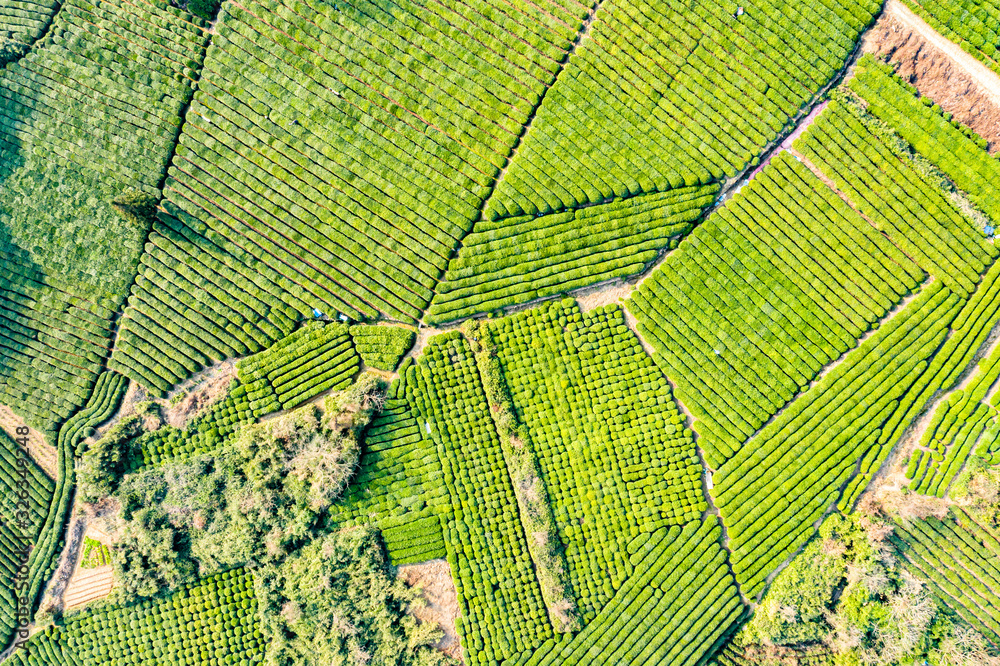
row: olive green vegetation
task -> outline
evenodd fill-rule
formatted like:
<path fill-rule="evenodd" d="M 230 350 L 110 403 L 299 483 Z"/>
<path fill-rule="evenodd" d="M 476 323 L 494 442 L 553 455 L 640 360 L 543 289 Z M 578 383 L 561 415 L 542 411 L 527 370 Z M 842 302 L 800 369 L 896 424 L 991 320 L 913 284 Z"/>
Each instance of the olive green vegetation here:
<path fill-rule="evenodd" d="M 243 426 L 227 445 L 211 454 L 134 472 L 123 462 L 133 457 L 127 436 L 104 437 L 85 456 L 80 493 L 84 501 L 95 502 L 108 495 L 121 504 L 116 520 L 121 537 L 116 545 L 114 561 L 117 593 L 120 597 L 149 596 L 166 589 L 176 589 L 200 577 L 237 566 L 276 563 L 322 533 L 328 509 L 343 492 L 359 458 L 358 434 L 372 414 L 372 406 L 382 387 L 376 378 L 364 376 L 349 390 L 328 396 L 321 412 L 314 404 L 262 424 Z M 122 433 L 134 431 L 135 425 L 121 424 Z"/>
<path fill-rule="evenodd" d="M 979 522 L 993 529 L 1000 528 L 1000 465 L 994 464 L 981 456 L 973 454 L 968 460 L 964 469 L 949 492 L 950 497 L 966 505 L 967 509 L 974 514 Z"/>
<path fill-rule="evenodd" d="M 114 493 L 122 476 L 136 467 L 139 460 L 134 439 L 141 430 L 141 419 L 137 414 L 123 419 L 113 426 L 99 439 L 86 449 L 77 472 L 78 478 L 78 496 L 84 502 L 93 503 Z"/>
<path fill-rule="evenodd" d="M 145 232 L 150 228 L 156 216 L 158 198 L 144 191 L 129 187 L 111 201 L 112 206 L 127 222 Z"/>
<path fill-rule="evenodd" d="M 743 628 L 742 637 L 745 642 L 772 643 L 779 645 L 794 645 L 810 642 L 819 642 L 830 631 L 825 619 L 825 613 L 829 612 L 834 593 L 847 572 L 845 557 L 822 540 L 816 540 L 808 545 L 775 580 L 770 590 L 756 610 L 752 620 Z"/>
<path fill-rule="evenodd" d="M 267 666 L 360 664 L 434 666 L 451 662 L 446 656 L 427 645 L 442 635 L 434 623 L 419 623 L 407 610 L 422 605 L 422 597 L 393 574 L 377 529 L 362 527 L 329 534 L 309 544 L 279 566 L 266 566 L 257 577 L 257 592 L 262 620 L 262 631 L 269 639 L 265 660 Z"/>

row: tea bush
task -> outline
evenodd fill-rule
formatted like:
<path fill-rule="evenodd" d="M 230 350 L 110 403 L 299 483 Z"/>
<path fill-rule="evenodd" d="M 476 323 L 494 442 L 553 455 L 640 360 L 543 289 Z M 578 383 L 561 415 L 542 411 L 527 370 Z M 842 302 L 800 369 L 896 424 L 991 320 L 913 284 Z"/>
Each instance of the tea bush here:
<path fill-rule="evenodd" d="M 971 227 L 955 206 L 940 189 L 931 187 L 911 165 L 901 160 L 842 102 L 833 100 L 821 115 L 795 143 L 794 147 L 825 173 L 862 213 L 882 232 L 927 272 L 942 280 L 955 293 L 967 298 L 973 292 L 981 274 L 990 265 L 1000 252 L 992 243 L 984 242 L 982 232 Z"/>
<path fill-rule="evenodd" d="M 907 568 L 925 584 L 937 599 L 995 644 L 1000 644 L 1000 621 L 995 611 L 1000 604 L 1000 535 L 976 521 L 971 514 L 959 507 L 954 507 L 944 520 L 932 516 L 911 523 L 897 522 L 892 540 Z"/>
<path fill-rule="evenodd" d="M 6 645 L 18 623 L 18 598 L 24 597 L 33 600 L 27 591 L 35 579 L 30 569 L 33 559 L 32 552 L 40 546 L 45 534 L 46 517 L 52 507 L 56 484 L 28 456 L 27 450 L 0 429 L 0 540 L 0 570 L 6 583 L 0 591 L 0 642 Z"/>
<path fill-rule="evenodd" d="M 739 4 L 696 1 L 681 7 L 661 1 L 604 0 L 586 36 L 547 95 L 511 165 L 500 180 L 486 210 L 487 219 L 543 213 L 619 197 L 701 184 L 734 176 L 750 164 L 812 97 L 843 67 L 860 32 L 871 23 L 880 6 L 874 2 L 830 3 L 819 1 L 792 4 L 781 0 L 756 0 Z"/>
<path fill-rule="evenodd" d="M 754 595 L 763 589 L 766 577 L 790 554 L 807 541 L 814 532 L 814 524 L 835 503 L 849 509 L 870 474 L 879 467 L 898 437 L 896 431 L 907 397 L 922 392 L 926 366 L 948 332 L 948 326 L 960 307 L 961 299 L 937 281 L 924 287 L 918 297 L 886 322 L 769 423 L 713 475 L 715 485 L 712 491 L 728 530 L 734 571 L 746 595 Z"/>

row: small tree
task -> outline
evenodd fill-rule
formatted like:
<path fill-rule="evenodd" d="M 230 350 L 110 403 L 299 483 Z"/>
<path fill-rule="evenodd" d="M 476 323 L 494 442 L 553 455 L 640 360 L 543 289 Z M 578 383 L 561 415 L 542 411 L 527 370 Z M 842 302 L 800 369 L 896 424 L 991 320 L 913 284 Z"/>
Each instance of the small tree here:
<path fill-rule="evenodd" d="M 143 229 L 148 229 L 155 219 L 157 207 L 157 198 L 150 194 L 131 187 L 129 187 L 112 200 L 112 205 L 121 216 L 131 223 Z"/>

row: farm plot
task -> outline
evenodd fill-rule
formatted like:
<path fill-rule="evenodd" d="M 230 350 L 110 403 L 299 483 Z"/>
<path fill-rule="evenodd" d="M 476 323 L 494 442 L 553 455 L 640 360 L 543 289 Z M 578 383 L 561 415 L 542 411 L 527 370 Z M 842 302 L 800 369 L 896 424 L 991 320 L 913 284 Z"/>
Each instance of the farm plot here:
<path fill-rule="evenodd" d="M 732 457 L 752 434 L 811 382 L 822 368 L 845 353 L 908 292 L 923 279 L 922 271 L 848 206 L 804 166 L 783 152 L 743 189 L 699 227 L 646 279 L 629 299 L 628 308 L 637 317 L 639 330 L 656 351 L 656 361 L 678 387 L 678 398 L 697 418 L 695 425 L 710 466 L 716 468 Z"/>
<path fill-rule="evenodd" d="M 456 331 L 434 337 L 421 356 L 420 361 L 406 369 L 406 382 L 415 386 L 414 408 L 419 426 L 436 444 L 452 507 L 443 527 L 444 540 L 461 610 L 458 627 L 467 664 L 491 664 L 525 655 L 553 635 L 517 508 L 517 502 L 473 354 L 468 342 Z"/>
<path fill-rule="evenodd" d="M 971 515 L 961 508 L 954 507 L 944 520 L 932 517 L 909 524 L 898 522 L 892 539 L 908 570 L 920 579 L 940 602 L 950 608 L 963 620 L 980 632 L 995 645 L 1000 645 L 1000 621 L 996 610 L 1000 607 L 1000 535 L 976 522 Z"/>
<path fill-rule="evenodd" d="M 435 442 L 421 433 L 420 425 L 404 396 L 406 392 L 403 380 L 397 380 L 391 390 L 392 394 L 401 396 L 388 399 L 384 409 L 372 422 L 365 434 L 359 468 L 345 495 L 331 511 L 332 519 L 341 525 L 372 524 L 380 530 L 393 565 L 421 562 L 445 557 L 447 553 L 443 539 L 442 524 L 451 510 L 451 504 Z"/>
<path fill-rule="evenodd" d="M 701 492 L 700 467 L 692 438 L 673 400 L 669 386 L 625 324 L 622 310 L 614 305 L 584 315 L 570 299 L 495 321 L 479 330 L 491 340 L 510 393 L 514 411 L 526 428 L 524 445 L 531 447 L 538 461 L 568 565 L 569 580 L 584 620 L 591 620 L 631 575 L 628 544 L 641 534 L 697 519 L 707 507 Z"/>
<path fill-rule="evenodd" d="M 58 472 L 51 499 L 44 513 L 40 531 L 28 562 L 28 586 L 26 597 L 34 603 L 46 579 L 53 573 L 75 485 L 75 453 L 81 450 L 84 438 L 93 433 L 93 428 L 104 422 L 118 409 L 128 385 L 126 378 L 112 371 L 107 371 L 98 376 L 91 394 L 85 405 L 62 424 L 56 437 Z"/>
<path fill-rule="evenodd" d="M 858 35 L 872 20 L 880 5 L 874 2 L 830 3 L 815 1 L 792 4 L 778 0 L 754 0 L 737 16 L 737 6 L 720 7 L 717 3 L 698 1 L 681 6 L 666 2 L 638 3 L 627 0 L 608 0 L 600 5 L 586 38 L 546 96 L 524 141 L 487 205 L 486 219 L 550 212 L 627 195 L 708 183 L 737 173 L 748 165 L 843 65 Z"/>
<path fill-rule="evenodd" d="M 954 292 L 966 298 L 972 293 L 981 273 L 989 266 L 1000 252 L 992 243 L 985 242 L 981 230 L 974 229 L 941 189 L 924 178 L 909 161 L 897 154 L 863 122 L 856 110 L 835 99 L 793 146 L 823 172 L 863 215 L 927 272 L 941 280 Z"/>
<path fill-rule="evenodd" d="M 73 573 L 67 585 L 62 598 L 63 605 L 66 610 L 77 608 L 107 597 L 113 589 L 113 567 L 109 564 L 84 569 L 82 565 Z"/>
<path fill-rule="evenodd" d="M 262 0 L 226 4 L 165 185 L 165 217 L 155 226 L 149 259 L 144 258 L 140 291 L 128 311 L 145 316 L 152 347 L 167 350 L 190 340 L 203 340 L 212 359 L 255 350 L 286 334 L 296 318 L 315 309 L 356 319 L 381 315 L 413 323 L 430 300 L 433 287 L 459 239 L 467 233 L 521 129 L 564 58 L 587 10 L 574 2 L 512 5 L 502 2 L 372 4 L 297 3 Z M 149 355 L 129 360 L 168 386 L 198 368 L 199 356 L 180 357 L 174 365 Z M 183 303 L 173 321 L 156 318 L 174 295 Z M 200 305 L 192 300 L 204 290 L 212 297 Z"/>
<path fill-rule="evenodd" d="M 704 208 L 711 204 L 718 189 L 717 185 L 680 189 L 622 200 L 603 205 L 536 217 L 523 216 L 496 221 L 480 221 L 463 241 L 457 257 L 451 260 L 443 280 L 436 289 L 425 319 L 430 323 L 452 320 L 485 311 L 490 311 L 579 288 L 601 281 L 640 273 L 664 249 L 674 244 L 690 230 Z"/>
<path fill-rule="evenodd" d="M 15 666 L 43 663 L 52 666 L 152 666 L 168 662 L 180 666 L 193 666 L 209 663 L 220 655 L 233 663 L 249 663 L 263 651 L 258 619 L 253 578 L 247 570 L 237 569 L 210 576 L 172 594 L 127 605 L 105 606 L 74 615 L 59 626 L 52 626 L 31 638 L 26 650 L 16 650 L 9 661 Z"/>
<path fill-rule="evenodd" d="M 850 88 L 865 100 L 868 111 L 890 125 L 904 140 L 946 174 L 958 188 L 968 193 L 975 204 L 995 222 L 1000 221 L 1000 203 L 995 195 L 994 186 L 1000 176 L 1000 163 L 987 152 L 985 141 L 955 121 L 947 120 L 928 97 L 916 97 L 916 90 L 894 75 L 888 67 L 867 56 L 859 62 L 855 77 L 850 81 Z"/>
<path fill-rule="evenodd" d="M 360 368 L 360 360 L 346 325 L 313 322 L 305 325 L 258 354 L 240 360 L 237 364 L 238 378 L 231 382 L 225 398 L 205 409 L 183 429 L 167 426 L 143 433 L 138 440 L 144 464 L 154 465 L 166 460 L 211 452 L 232 435 L 242 425 L 254 422 L 262 416 L 282 409 L 292 409 L 327 391 L 342 389 L 349 385 Z"/>
<path fill-rule="evenodd" d="M 715 472 L 713 494 L 729 532 L 733 569 L 745 594 L 752 597 L 762 590 L 766 576 L 814 534 L 813 524 L 837 504 L 844 508 L 851 507 L 873 470 L 877 469 L 907 423 L 902 420 L 912 399 L 923 391 L 927 367 L 961 305 L 961 299 L 936 280 L 923 288 L 917 298 L 883 324 L 812 387 L 801 395 Z"/>
<path fill-rule="evenodd" d="M 135 3 L 113 0 L 96 5 L 69 0 L 62 5 L 45 36 L 24 56 L 0 72 L 0 245 L 5 267 L 0 285 L 0 401 L 22 410 L 27 420 L 54 441 L 58 424 L 85 402 L 111 344 L 113 313 L 121 307 L 135 273 L 148 221 L 117 210 L 115 202 L 131 189 L 133 197 L 155 197 L 204 51 L 206 35 L 200 23 L 178 9 L 141 0 Z"/>
<path fill-rule="evenodd" d="M 4 582 L 0 592 L 0 644 L 7 644 L 17 623 L 17 603 L 15 595 L 15 578 L 21 568 L 30 562 L 27 547 L 37 547 L 55 490 L 55 483 L 30 460 L 24 450 L 4 432 L 0 431 L 0 519 L 0 578 Z M 27 489 L 26 507 L 19 507 L 18 500 L 22 487 Z M 21 508 L 25 508 L 27 514 L 20 518 Z"/>
<path fill-rule="evenodd" d="M 403 356 L 410 350 L 416 338 L 416 333 L 411 329 L 394 326 L 373 326 L 359 325 L 350 327 L 350 332 L 355 348 L 366 366 L 387 372 L 395 371 Z"/>
<path fill-rule="evenodd" d="M 236 363 L 240 381 L 246 386 L 252 400 L 251 407 L 257 416 L 280 409 L 292 409 L 312 397 L 327 391 L 345 388 L 360 368 L 360 362 L 347 326 L 340 324 L 307 324 L 265 351 Z M 270 404 L 260 395 L 268 392 L 273 395 Z"/>
<path fill-rule="evenodd" d="M 50 499 L 40 514 L 39 531 L 34 541 L 34 546 L 27 561 L 27 587 L 22 594 L 33 606 L 44 584 L 54 571 L 75 485 L 75 453 L 82 448 L 84 438 L 93 433 L 93 428 L 105 421 L 118 409 L 128 385 L 126 378 L 112 371 L 105 371 L 98 376 L 92 393 L 84 406 L 62 424 L 55 439 L 58 459 L 58 474 L 50 494 Z"/>
<path fill-rule="evenodd" d="M 1000 433 L 1000 426 L 997 422 L 996 397 L 991 405 L 984 400 L 1000 376 L 1000 348 L 978 363 L 970 382 L 965 388 L 956 391 L 938 405 L 917 447 L 912 453 L 906 472 L 907 477 L 912 479 L 911 488 L 917 492 L 942 498 L 973 450 L 983 458 L 991 457 L 1000 447 L 997 438 Z"/>

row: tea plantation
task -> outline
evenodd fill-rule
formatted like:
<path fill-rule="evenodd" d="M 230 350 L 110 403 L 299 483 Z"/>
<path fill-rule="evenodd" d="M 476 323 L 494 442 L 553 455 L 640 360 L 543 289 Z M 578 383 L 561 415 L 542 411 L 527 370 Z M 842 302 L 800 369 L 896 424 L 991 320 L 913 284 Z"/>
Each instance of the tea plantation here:
<path fill-rule="evenodd" d="M 876 0 L 702 2 L 611 0 L 0 0 L 0 649 L 0 662 L 23 666 L 229 665 L 542 666 L 986 665 L 1000 662 L 1000 252 L 1000 162 L 987 141 L 940 107 L 950 101 L 861 46 L 887 8 Z M 1000 6 L 990 0 L 904 0 L 934 30 L 998 73 Z M 110 575 L 110 594 L 67 610 L 62 600 L 75 581 Z"/>

